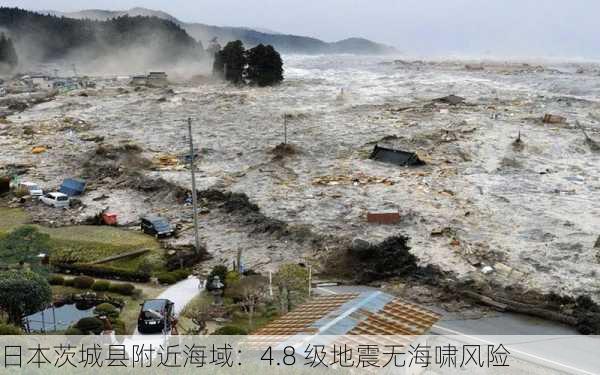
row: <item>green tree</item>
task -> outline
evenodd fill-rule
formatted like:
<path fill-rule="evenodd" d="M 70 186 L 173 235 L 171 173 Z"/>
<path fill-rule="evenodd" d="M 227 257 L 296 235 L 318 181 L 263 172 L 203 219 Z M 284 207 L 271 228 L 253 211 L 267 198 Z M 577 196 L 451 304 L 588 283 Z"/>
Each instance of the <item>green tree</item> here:
<path fill-rule="evenodd" d="M 232 282 L 233 283 L 226 288 L 226 296 L 230 297 L 247 313 L 249 326 L 253 327 L 253 318 L 257 305 L 264 301 L 267 295 L 268 286 L 267 279 L 260 275 L 251 275 Z"/>
<path fill-rule="evenodd" d="M 50 249 L 50 235 L 42 233 L 34 226 L 26 225 L 13 230 L 9 235 L 0 241 L 0 263 L 8 264 L 22 262 L 36 263 L 40 260 L 37 259 L 38 254 L 43 253 L 48 254 Z"/>
<path fill-rule="evenodd" d="M 274 283 L 278 288 L 278 295 L 281 313 L 285 313 L 291 310 L 293 306 L 305 300 L 308 295 L 308 286 L 309 278 L 308 271 L 306 268 L 296 264 L 287 264 L 280 267 L 280 268 L 274 276 Z"/>
<path fill-rule="evenodd" d="M 214 266 L 210 273 L 207 277 L 207 284 L 206 286 L 208 290 L 212 290 L 212 283 L 214 279 L 215 276 L 218 276 L 221 283 L 224 283 L 227 288 L 227 285 L 225 284 L 226 278 L 228 271 L 227 267 L 223 265 L 217 265 L 215 266 Z"/>
<path fill-rule="evenodd" d="M 245 49 L 242 42 L 239 39 L 228 43 L 223 49 L 215 54 L 215 59 L 213 65 L 213 73 L 225 79 L 226 80 L 235 84 L 240 84 L 244 83 L 244 73 L 246 66 L 246 58 Z"/>
<path fill-rule="evenodd" d="M 52 296 L 50 286 L 45 278 L 31 271 L 24 271 L 10 270 L 8 271 L 0 272 L 0 309 L 6 312 L 8 316 L 8 321 L 16 325 L 21 326 L 23 317 L 36 312 L 46 307 L 51 301 Z"/>
<path fill-rule="evenodd" d="M 263 87 L 278 84 L 283 81 L 283 62 L 279 53 L 270 45 L 265 46 L 260 44 L 255 47 L 247 51 L 246 55 L 247 63 L 248 64 L 245 76 L 249 83 Z"/>
<path fill-rule="evenodd" d="M 18 57 L 12 41 L 12 40 L 3 33 L 0 33 L 0 65 L 6 70 L 14 68 L 18 63 Z"/>

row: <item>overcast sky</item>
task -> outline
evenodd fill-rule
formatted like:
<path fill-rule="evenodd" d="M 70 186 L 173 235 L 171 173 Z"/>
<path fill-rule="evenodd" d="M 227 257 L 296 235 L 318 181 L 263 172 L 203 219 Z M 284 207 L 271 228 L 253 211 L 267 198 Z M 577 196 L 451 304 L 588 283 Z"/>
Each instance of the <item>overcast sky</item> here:
<path fill-rule="evenodd" d="M 4 0 L 1 5 L 16 6 L 29 9 L 71 11 L 91 8 L 120 10 L 138 6 L 165 11 L 183 21 L 233 26 L 249 26 L 266 28 L 285 33 L 313 36 L 329 41 L 358 36 L 393 45 L 408 54 L 429 56 L 450 54 L 483 56 L 600 58 L 600 34 L 597 20 L 600 13 L 600 1 L 596 0 L 211 0 L 88 0 L 84 2 L 72 0 Z"/>

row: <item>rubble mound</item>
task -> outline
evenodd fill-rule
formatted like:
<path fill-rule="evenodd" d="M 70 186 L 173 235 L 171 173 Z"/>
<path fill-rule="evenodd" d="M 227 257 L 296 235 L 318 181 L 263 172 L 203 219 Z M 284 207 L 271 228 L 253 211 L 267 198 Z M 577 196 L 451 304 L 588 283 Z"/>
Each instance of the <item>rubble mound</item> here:
<path fill-rule="evenodd" d="M 141 155 L 142 151 L 141 147 L 135 144 L 129 143 L 118 145 L 113 145 L 101 144 L 90 154 L 86 155 L 87 160 L 83 163 L 84 173 L 84 177 L 90 180 L 101 180 L 108 177 L 115 178 L 131 173 L 150 168 L 152 165 L 151 161 L 145 158 Z"/>
<path fill-rule="evenodd" d="M 263 234 L 272 235 L 278 238 L 288 238 L 293 241 L 299 243 L 304 243 L 308 242 L 316 246 L 325 240 L 325 238 L 315 233 L 305 226 L 297 225 L 290 225 L 281 220 L 269 217 L 262 213 L 260 209 L 256 204 L 252 203 L 247 195 L 243 193 L 228 192 L 215 189 L 209 189 L 198 192 L 198 199 L 202 200 L 204 204 L 210 207 L 219 209 L 231 215 L 235 215 L 238 224 L 252 227 L 251 234 Z"/>
<path fill-rule="evenodd" d="M 272 149 L 268 151 L 270 152 L 269 153 L 274 155 L 274 159 L 278 160 L 289 156 L 293 156 L 299 154 L 300 154 L 300 149 L 299 151 L 298 147 L 288 143 L 281 143 Z"/>
<path fill-rule="evenodd" d="M 365 241 L 354 241 L 348 250 L 348 254 L 355 273 L 355 277 L 362 283 L 367 283 L 393 277 L 404 277 L 412 275 L 418 270 L 417 259 L 414 255 L 410 253 L 410 248 L 407 243 L 408 237 L 399 235 L 388 238 L 382 242 L 375 245 Z"/>
<path fill-rule="evenodd" d="M 171 246 L 166 247 L 166 266 L 168 271 L 174 271 L 181 268 L 192 267 L 203 261 L 208 260 L 210 256 L 205 246 L 201 246 L 198 252 L 192 245 Z"/>

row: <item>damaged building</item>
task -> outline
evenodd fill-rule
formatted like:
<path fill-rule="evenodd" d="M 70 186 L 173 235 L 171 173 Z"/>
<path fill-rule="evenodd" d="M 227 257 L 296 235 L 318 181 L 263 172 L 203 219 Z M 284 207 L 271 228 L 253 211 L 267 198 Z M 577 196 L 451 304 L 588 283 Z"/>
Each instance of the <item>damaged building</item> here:
<path fill-rule="evenodd" d="M 396 165 L 401 166 L 420 166 L 425 165 L 425 162 L 420 159 L 416 153 L 393 149 L 376 145 L 373 150 L 370 156 L 370 159 L 382 162 Z"/>

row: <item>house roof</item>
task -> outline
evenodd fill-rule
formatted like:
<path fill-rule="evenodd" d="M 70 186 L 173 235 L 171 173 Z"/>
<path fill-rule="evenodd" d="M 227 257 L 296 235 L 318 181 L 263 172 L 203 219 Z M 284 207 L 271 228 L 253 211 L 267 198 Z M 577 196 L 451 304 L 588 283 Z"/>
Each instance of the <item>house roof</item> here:
<path fill-rule="evenodd" d="M 254 336 L 328 335 L 408 335 L 412 336 L 421 335 L 428 331 L 442 316 L 424 308 L 379 291 L 316 297 L 307 302 L 255 332 Z"/>
<path fill-rule="evenodd" d="M 418 166 L 426 164 L 420 159 L 416 153 L 382 147 L 376 144 L 370 157 L 370 158 L 374 160 L 390 163 L 402 166 Z"/>

